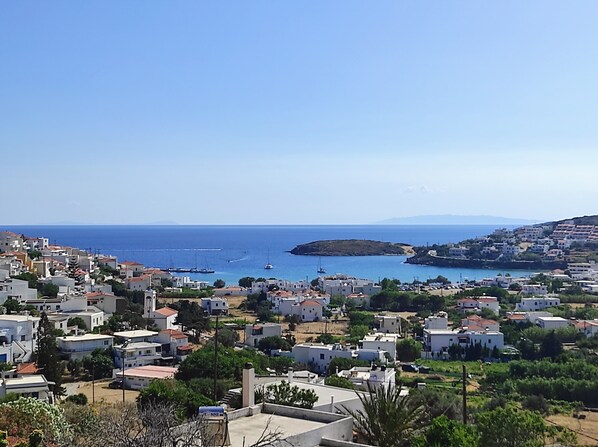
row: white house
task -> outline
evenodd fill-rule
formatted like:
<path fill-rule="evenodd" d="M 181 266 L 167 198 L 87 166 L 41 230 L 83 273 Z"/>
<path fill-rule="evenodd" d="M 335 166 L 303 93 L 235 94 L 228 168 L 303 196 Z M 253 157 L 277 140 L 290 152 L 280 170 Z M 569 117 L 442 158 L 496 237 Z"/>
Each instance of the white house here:
<path fill-rule="evenodd" d="M 151 288 L 152 284 L 151 275 L 143 275 L 135 277 L 127 277 L 125 281 L 125 285 L 128 290 L 137 291 L 144 291 Z"/>
<path fill-rule="evenodd" d="M 424 329 L 445 330 L 448 328 L 448 313 L 440 311 L 436 315 L 432 315 L 424 319 Z"/>
<path fill-rule="evenodd" d="M 557 329 L 562 327 L 566 327 L 569 325 L 569 321 L 563 318 L 551 316 L 552 317 L 538 317 L 535 324 L 539 327 L 545 329 Z"/>
<path fill-rule="evenodd" d="M 135 342 L 124 345 L 114 346 L 115 354 L 115 363 L 118 368 L 122 368 L 123 355 L 124 353 L 125 365 L 126 368 L 131 368 L 148 365 L 153 365 L 162 358 L 161 344 L 154 342 Z"/>
<path fill-rule="evenodd" d="M 466 328 L 471 331 L 492 331 L 497 332 L 500 330 L 499 323 L 493 320 L 485 319 L 477 315 L 473 315 L 465 318 L 461 320 L 461 327 Z"/>
<path fill-rule="evenodd" d="M 494 314 L 498 315 L 500 311 L 500 305 L 496 297 L 489 297 L 482 296 L 478 297 L 470 297 L 458 300 L 457 304 L 460 311 L 465 312 L 479 312 L 483 309 L 488 309 L 494 313 Z"/>
<path fill-rule="evenodd" d="M 20 397 L 29 397 L 48 402 L 53 403 L 53 394 L 50 390 L 49 386 L 50 384 L 47 380 L 44 375 L 21 375 L 14 371 L 6 372 L 0 374 L 0 398 L 4 397 L 9 394 L 16 395 Z"/>
<path fill-rule="evenodd" d="M 192 346 L 188 341 L 188 336 L 179 330 L 169 329 L 161 331 L 158 335 L 156 341 L 162 345 L 162 356 L 168 355 L 174 357 L 179 361 L 184 360 L 192 351 Z"/>
<path fill-rule="evenodd" d="M 309 322 L 318 321 L 322 320 L 323 314 L 323 307 L 321 303 L 314 300 L 306 300 L 298 304 L 293 306 L 293 314 L 298 315 L 301 319 L 302 322 Z M 298 311 L 294 309 L 298 306 Z"/>
<path fill-rule="evenodd" d="M 336 375 L 348 379 L 357 389 L 366 390 L 369 384 L 372 388 L 381 387 L 388 388 L 391 386 L 395 386 L 395 381 L 396 373 L 394 368 L 390 367 L 373 365 L 372 367 L 354 367 L 348 370 L 339 371 Z"/>
<path fill-rule="evenodd" d="M 587 262 L 589 263 L 569 263 L 567 267 L 569 271 L 572 278 L 575 279 L 592 279 L 596 276 L 597 272 L 596 268 L 596 264 Z"/>
<path fill-rule="evenodd" d="M 27 315 L 0 315 L 0 344 L 12 344 L 13 359 L 8 360 L 12 363 L 21 363 L 29 361 L 33 353 L 37 347 L 37 334 L 40 318 Z"/>
<path fill-rule="evenodd" d="M 422 353 L 422 358 L 433 358 L 444 359 L 448 358 L 448 353 L 450 346 L 457 345 L 464 348 L 477 342 L 491 350 L 495 348 L 500 349 L 504 349 L 504 336 L 501 332 L 493 331 L 470 331 L 463 329 L 459 330 L 439 329 L 424 329 L 424 350 Z"/>
<path fill-rule="evenodd" d="M 392 361 L 396 361 L 396 345 L 399 338 L 398 334 L 373 334 L 369 335 L 366 335 L 360 342 L 364 350 L 365 349 L 369 349 L 379 351 L 386 351 L 390 356 Z"/>
<path fill-rule="evenodd" d="M 548 289 L 546 285 L 542 284 L 524 284 L 526 285 L 522 285 L 521 294 L 526 295 L 537 295 L 544 296 L 548 294 Z"/>
<path fill-rule="evenodd" d="M 11 298 L 21 302 L 31 299 L 37 298 L 37 289 L 29 289 L 27 281 L 11 278 L 6 278 L 0 282 L 0 306 L 9 298 Z"/>
<path fill-rule="evenodd" d="M 114 337 L 109 335 L 94 334 L 88 333 L 89 334 L 71 336 L 57 337 L 56 341 L 58 349 L 70 359 L 80 359 L 91 354 L 96 349 L 107 349 L 113 347 Z"/>
<path fill-rule="evenodd" d="M 534 297 L 530 298 L 522 298 L 520 302 L 516 303 L 515 310 L 518 311 L 528 312 L 533 311 L 539 311 L 547 308 L 559 306 L 560 304 L 560 299 L 553 297 Z"/>
<path fill-rule="evenodd" d="M 172 379 L 177 371 L 177 367 L 147 365 L 126 369 L 124 372 L 125 383 L 124 384 L 126 389 L 140 390 L 146 388 L 153 381 L 157 379 Z M 116 377 L 122 379 L 123 375 L 123 371 L 116 373 Z"/>
<path fill-rule="evenodd" d="M 22 251 L 24 243 L 22 236 L 10 231 L 4 231 L 0 233 L 0 248 L 3 252 L 18 251 Z"/>
<path fill-rule="evenodd" d="M 168 307 L 164 307 L 153 311 L 151 314 L 151 318 L 153 319 L 156 326 L 162 330 L 178 328 L 175 322 L 178 316 L 178 311 L 175 310 Z"/>
<path fill-rule="evenodd" d="M 326 345 L 319 343 L 301 343 L 293 346 L 292 350 L 292 354 L 296 362 L 303 364 L 310 365 L 310 369 L 320 373 L 325 372 L 330 362 L 335 358 L 345 358 L 350 359 L 356 357 L 353 351 L 338 344 L 332 345 Z"/>
<path fill-rule="evenodd" d="M 127 278 L 140 275 L 144 272 L 144 265 L 137 262 L 131 261 L 125 261 L 120 264 L 120 277 Z"/>
<path fill-rule="evenodd" d="M 202 309 L 210 315 L 227 315 L 229 310 L 228 302 L 225 298 L 217 297 L 209 297 L 205 298 L 201 298 L 201 305 Z"/>
<path fill-rule="evenodd" d="M 448 253 L 449 257 L 464 258 L 466 258 L 469 251 L 470 250 L 466 247 L 461 246 L 458 246 L 454 247 L 450 247 Z"/>
<path fill-rule="evenodd" d="M 376 315 L 375 320 L 377 327 L 377 331 L 383 333 L 399 334 L 401 331 L 401 320 L 400 316 L 396 315 Z"/>
<path fill-rule="evenodd" d="M 86 310 L 74 311 L 65 311 L 60 314 L 65 315 L 71 318 L 81 318 L 84 322 L 88 331 L 92 331 L 96 328 L 102 326 L 104 323 L 104 312 L 90 305 Z"/>
<path fill-rule="evenodd" d="M 158 332 L 146 330 L 133 330 L 129 331 L 124 331 L 116 332 L 112 335 L 118 339 L 119 343 L 123 341 L 129 341 L 133 343 L 138 342 L 156 342 L 158 336 Z"/>
<path fill-rule="evenodd" d="M 259 343 L 263 338 L 275 336 L 279 337 L 282 336 L 282 325 L 275 323 L 264 323 L 260 324 L 246 325 L 245 328 L 245 335 L 244 344 L 253 347 L 257 347 Z"/>

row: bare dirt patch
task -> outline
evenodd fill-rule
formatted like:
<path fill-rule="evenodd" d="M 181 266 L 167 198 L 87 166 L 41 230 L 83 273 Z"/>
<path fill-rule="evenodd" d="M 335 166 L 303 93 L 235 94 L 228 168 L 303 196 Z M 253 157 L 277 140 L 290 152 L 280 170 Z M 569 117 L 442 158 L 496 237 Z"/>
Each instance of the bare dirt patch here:
<path fill-rule="evenodd" d="M 577 433 L 578 439 L 578 445 L 598 445 L 598 413 L 587 412 L 583 412 L 580 414 L 585 415 L 585 419 L 578 419 L 568 415 L 559 414 L 550 416 L 546 418 L 548 422 L 567 428 Z"/>
<path fill-rule="evenodd" d="M 122 389 L 112 389 L 108 388 L 108 384 L 113 380 L 108 380 L 104 381 L 95 381 L 95 389 L 92 393 L 92 382 L 82 382 L 77 389 L 77 393 L 81 393 L 86 395 L 90 404 L 95 391 L 95 401 L 98 402 L 104 401 L 109 403 L 122 402 Z M 125 390 L 125 400 L 129 402 L 135 402 L 140 391 L 132 390 Z"/>
<path fill-rule="evenodd" d="M 296 343 L 301 343 L 305 342 L 310 338 L 315 339 L 318 335 L 326 333 L 334 335 L 345 335 L 348 327 L 348 320 L 340 320 L 336 321 L 332 320 L 327 323 L 325 322 L 315 322 L 303 323 L 296 325 L 296 330 L 291 333 L 295 337 Z M 283 332 L 284 331 L 288 330 L 288 323 L 282 323 Z"/>

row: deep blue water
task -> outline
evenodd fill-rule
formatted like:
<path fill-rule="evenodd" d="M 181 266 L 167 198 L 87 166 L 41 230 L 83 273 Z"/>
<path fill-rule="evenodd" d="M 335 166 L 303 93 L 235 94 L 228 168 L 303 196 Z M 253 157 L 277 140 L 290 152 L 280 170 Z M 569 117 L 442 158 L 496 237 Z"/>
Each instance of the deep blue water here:
<path fill-rule="evenodd" d="M 116 256 L 121 261 L 131 260 L 155 267 L 209 267 L 215 270 L 215 274 L 185 274 L 197 279 L 202 279 L 212 282 L 219 277 L 229 283 L 235 283 L 243 276 L 284 278 L 294 280 L 316 277 L 319 258 L 291 255 L 288 251 L 298 244 L 325 239 L 368 239 L 392 242 L 402 242 L 414 245 L 454 242 L 491 233 L 497 226 L 393 226 L 371 225 L 367 226 L 12 226 L 0 227 L 0 231 L 7 230 L 32 236 L 47 236 L 52 244 L 71 246 Z M 499 273 L 493 270 L 440 268 L 405 264 L 405 257 L 395 256 L 376 256 L 372 257 L 322 257 L 321 261 L 328 274 L 343 273 L 363 278 L 377 279 L 385 277 L 396 278 L 402 281 L 424 280 L 441 274 L 456 282 L 459 278 L 478 279 Z M 262 268 L 269 259 L 274 268 L 268 271 Z M 530 273 L 518 271 L 512 274 Z"/>

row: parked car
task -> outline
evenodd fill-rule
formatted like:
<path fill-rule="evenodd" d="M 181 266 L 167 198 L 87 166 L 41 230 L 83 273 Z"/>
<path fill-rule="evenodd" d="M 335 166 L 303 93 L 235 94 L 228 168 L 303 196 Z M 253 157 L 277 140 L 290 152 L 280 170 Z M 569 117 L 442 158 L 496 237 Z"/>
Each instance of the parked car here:
<path fill-rule="evenodd" d="M 404 364 L 400 366 L 402 370 L 408 372 L 419 372 L 419 369 L 417 365 L 413 364 Z"/>
<path fill-rule="evenodd" d="M 112 389 L 117 389 L 122 388 L 123 384 L 123 383 L 122 379 L 118 379 L 109 383 L 108 387 Z"/>

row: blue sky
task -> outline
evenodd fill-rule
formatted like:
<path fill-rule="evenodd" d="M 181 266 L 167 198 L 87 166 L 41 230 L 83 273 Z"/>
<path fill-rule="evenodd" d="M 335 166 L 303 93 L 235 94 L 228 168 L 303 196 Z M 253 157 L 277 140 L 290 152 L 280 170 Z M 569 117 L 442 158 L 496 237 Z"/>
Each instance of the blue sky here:
<path fill-rule="evenodd" d="M 426 214 L 486 214 L 535 219 L 549 219 L 597 213 L 591 197 L 598 188 L 598 128 L 595 124 L 598 116 L 598 3 L 591 1 L 356 2 L 346 1 L 113 2 L 1 2 L 0 7 L 0 154 L 5 204 L 0 215 L 0 224 L 30 224 L 56 222 L 124 224 L 170 221 L 188 224 L 238 224 L 369 223 L 393 217 Z"/>

